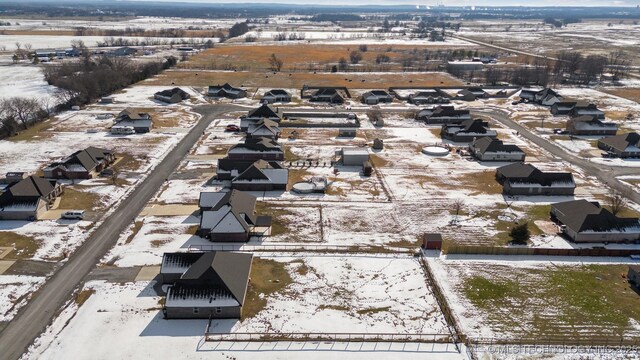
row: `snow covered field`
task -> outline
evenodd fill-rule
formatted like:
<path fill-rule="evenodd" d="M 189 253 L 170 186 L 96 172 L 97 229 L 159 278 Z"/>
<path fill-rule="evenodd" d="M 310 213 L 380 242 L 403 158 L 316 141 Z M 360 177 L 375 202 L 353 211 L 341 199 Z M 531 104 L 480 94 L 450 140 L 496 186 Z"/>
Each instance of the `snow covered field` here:
<path fill-rule="evenodd" d="M 2 64 L 0 67 L 0 100 L 5 98 L 14 97 L 22 97 L 42 99 L 45 98 L 53 99 L 56 89 L 56 87 L 47 84 L 38 66 L 30 65 L 14 65 Z"/>

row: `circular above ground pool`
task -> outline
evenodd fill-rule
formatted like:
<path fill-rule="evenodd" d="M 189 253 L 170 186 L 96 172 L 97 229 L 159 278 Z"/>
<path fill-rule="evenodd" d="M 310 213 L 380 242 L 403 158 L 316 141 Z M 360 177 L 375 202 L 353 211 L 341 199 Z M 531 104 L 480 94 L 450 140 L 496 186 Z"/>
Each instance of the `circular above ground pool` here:
<path fill-rule="evenodd" d="M 422 153 L 429 155 L 436 156 L 445 156 L 449 154 L 449 150 L 445 148 L 436 146 L 430 146 L 422 149 Z"/>
<path fill-rule="evenodd" d="M 307 182 L 298 182 L 298 183 L 293 184 L 292 191 L 299 193 L 305 194 L 307 193 L 311 193 L 315 191 L 315 186 L 313 183 Z"/>

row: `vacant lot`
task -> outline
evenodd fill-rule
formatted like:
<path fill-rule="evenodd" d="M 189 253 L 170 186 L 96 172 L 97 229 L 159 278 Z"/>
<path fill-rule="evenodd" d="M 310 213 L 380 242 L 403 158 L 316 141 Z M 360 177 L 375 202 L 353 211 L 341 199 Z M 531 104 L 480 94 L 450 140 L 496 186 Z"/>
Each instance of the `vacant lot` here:
<path fill-rule="evenodd" d="M 327 73 L 274 73 L 266 71 L 258 72 L 249 71 L 227 72 L 219 72 L 188 70 L 169 70 L 148 81 L 154 85 L 203 87 L 211 85 L 230 83 L 234 85 L 253 88 L 259 87 L 278 88 L 290 88 L 301 89 L 303 85 L 318 86 L 344 86 L 350 89 L 361 89 L 384 88 L 403 86 L 425 87 L 434 86 L 462 86 L 461 82 L 447 74 L 438 72 L 430 73 Z"/>
<path fill-rule="evenodd" d="M 625 277 L 627 265 L 612 265 L 560 266 L 551 263 L 528 267 L 485 263 L 451 262 L 443 265 L 439 260 L 436 269 L 444 269 L 443 282 L 447 283 L 450 301 L 455 302 L 456 311 L 469 332 L 479 331 L 488 336 L 515 338 L 562 338 L 568 341 L 575 339 L 629 336 L 639 336 L 640 297 L 630 286 Z"/>

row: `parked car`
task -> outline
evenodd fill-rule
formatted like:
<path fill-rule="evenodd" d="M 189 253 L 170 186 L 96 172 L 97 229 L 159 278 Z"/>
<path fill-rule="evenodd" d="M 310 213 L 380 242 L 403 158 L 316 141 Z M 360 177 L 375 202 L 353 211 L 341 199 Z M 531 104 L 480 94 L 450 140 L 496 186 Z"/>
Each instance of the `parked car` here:
<path fill-rule="evenodd" d="M 71 219 L 83 220 L 85 211 L 83 210 L 70 210 L 72 211 L 67 211 L 63 213 L 62 212 L 61 218 L 64 219 Z"/>
<path fill-rule="evenodd" d="M 237 132 L 241 130 L 240 129 L 239 126 L 233 124 L 229 124 L 228 126 L 227 124 L 225 131 L 233 132 Z"/>

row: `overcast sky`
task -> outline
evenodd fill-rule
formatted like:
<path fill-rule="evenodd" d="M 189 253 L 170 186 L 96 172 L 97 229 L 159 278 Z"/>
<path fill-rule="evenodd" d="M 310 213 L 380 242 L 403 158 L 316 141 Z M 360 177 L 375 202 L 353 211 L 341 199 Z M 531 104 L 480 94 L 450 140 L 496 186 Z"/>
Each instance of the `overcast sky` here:
<path fill-rule="evenodd" d="M 409 0 L 351 0 L 347 1 L 333 0 L 316 0 L 310 1 L 296 0 L 211 0 L 136 0 L 140 1 L 187 2 L 210 3 L 271 3 L 290 4 L 313 5 L 408 5 L 433 6 L 441 2 L 446 6 L 546 6 L 635 6 L 640 4 L 640 0 L 582 0 L 578 1 L 572 0 L 480 0 L 448 0 L 438 1 L 434 0 L 418 2 Z"/>

